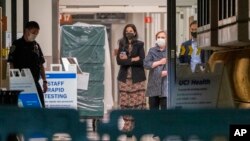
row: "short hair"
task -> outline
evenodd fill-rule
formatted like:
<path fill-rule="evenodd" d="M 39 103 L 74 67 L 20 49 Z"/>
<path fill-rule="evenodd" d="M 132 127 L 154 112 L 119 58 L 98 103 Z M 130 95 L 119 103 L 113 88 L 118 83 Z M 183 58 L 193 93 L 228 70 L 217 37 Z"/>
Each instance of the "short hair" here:
<path fill-rule="evenodd" d="M 195 20 L 191 22 L 189 26 L 190 28 L 193 24 L 197 24 L 197 21 Z"/>
<path fill-rule="evenodd" d="M 34 29 L 32 28 L 40 29 L 39 24 L 35 21 L 30 21 L 25 24 L 25 29 Z"/>
<path fill-rule="evenodd" d="M 161 33 L 165 33 L 167 36 L 167 32 L 163 30 L 160 30 L 160 31 L 156 33 L 155 38 L 156 40 L 157 38 L 157 36 Z"/>

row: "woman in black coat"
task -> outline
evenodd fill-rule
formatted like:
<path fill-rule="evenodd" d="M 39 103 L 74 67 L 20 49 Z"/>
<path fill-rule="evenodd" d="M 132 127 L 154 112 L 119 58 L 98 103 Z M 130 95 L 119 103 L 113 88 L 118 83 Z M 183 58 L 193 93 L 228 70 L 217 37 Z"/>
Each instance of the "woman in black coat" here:
<path fill-rule="evenodd" d="M 123 37 L 119 41 L 119 46 L 118 53 L 116 58 L 118 66 L 120 64 L 120 68 L 118 76 L 119 98 L 119 102 L 121 109 L 145 109 L 146 105 L 145 94 L 145 82 L 146 78 L 144 69 L 143 65 L 143 61 L 145 57 L 144 44 L 143 42 L 138 40 L 138 35 L 137 30 L 134 24 L 129 24 L 124 27 L 123 33 Z M 123 118 L 125 123 L 123 129 L 123 131 L 130 131 L 133 127 L 133 120 L 131 116 L 124 116 Z"/>

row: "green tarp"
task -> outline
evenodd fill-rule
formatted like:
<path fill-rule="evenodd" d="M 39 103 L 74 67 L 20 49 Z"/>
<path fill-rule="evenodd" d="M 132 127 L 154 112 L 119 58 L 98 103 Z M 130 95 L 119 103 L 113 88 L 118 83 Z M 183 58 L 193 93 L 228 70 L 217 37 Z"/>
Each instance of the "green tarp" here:
<path fill-rule="evenodd" d="M 76 57 L 80 68 L 84 72 L 90 73 L 89 83 L 88 90 L 80 90 L 79 88 L 77 93 L 78 109 L 81 116 L 103 116 L 104 107 L 103 103 L 104 95 L 104 73 L 105 51 L 104 47 L 105 43 L 105 35 L 106 29 L 104 26 L 88 25 L 65 25 L 61 27 L 61 57 Z"/>

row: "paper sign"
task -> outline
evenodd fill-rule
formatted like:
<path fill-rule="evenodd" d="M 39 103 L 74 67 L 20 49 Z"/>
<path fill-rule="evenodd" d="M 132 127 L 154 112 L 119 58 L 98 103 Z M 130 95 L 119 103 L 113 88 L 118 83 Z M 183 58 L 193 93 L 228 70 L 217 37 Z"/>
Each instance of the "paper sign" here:
<path fill-rule="evenodd" d="M 77 77 L 77 89 L 88 90 L 89 75 L 89 73 L 81 73 L 83 74 L 78 74 Z"/>
<path fill-rule="evenodd" d="M 89 76 L 90 74 L 86 72 L 82 72 L 81 68 L 79 67 L 77 59 L 74 57 L 69 57 L 65 58 L 66 57 L 62 58 L 62 62 L 65 70 L 67 71 L 71 71 L 68 68 L 70 67 L 67 67 L 73 64 L 77 65 L 77 89 L 86 90 L 88 90 Z"/>
<path fill-rule="evenodd" d="M 64 69 L 64 70 L 69 71 L 69 65 L 71 64 L 75 64 L 77 67 L 77 72 L 78 74 L 82 73 L 82 71 L 78 64 L 78 62 L 76 58 L 74 57 L 68 57 L 66 58 L 62 58 L 62 62 Z"/>

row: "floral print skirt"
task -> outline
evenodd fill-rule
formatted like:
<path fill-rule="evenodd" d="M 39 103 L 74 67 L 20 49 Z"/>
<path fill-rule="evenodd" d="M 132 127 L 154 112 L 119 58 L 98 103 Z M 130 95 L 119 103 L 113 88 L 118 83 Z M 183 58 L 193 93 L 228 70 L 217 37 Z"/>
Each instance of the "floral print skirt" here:
<path fill-rule="evenodd" d="M 133 83 L 131 78 L 127 78 L 126 83 L 120 81 L 118 82 L 119 92 L 119 104 L 121 109 L 146 109 L 146 105 L 145 90 L 145 81 L 140 82 L 136 83 Z M 125 115 L 127 116 L 123 116 L 124 124 L 124 126 L 122 130 L 126 132 L 129 131 L 131 131 L 133 127 L 133 117 L 129 116 Z"/>

